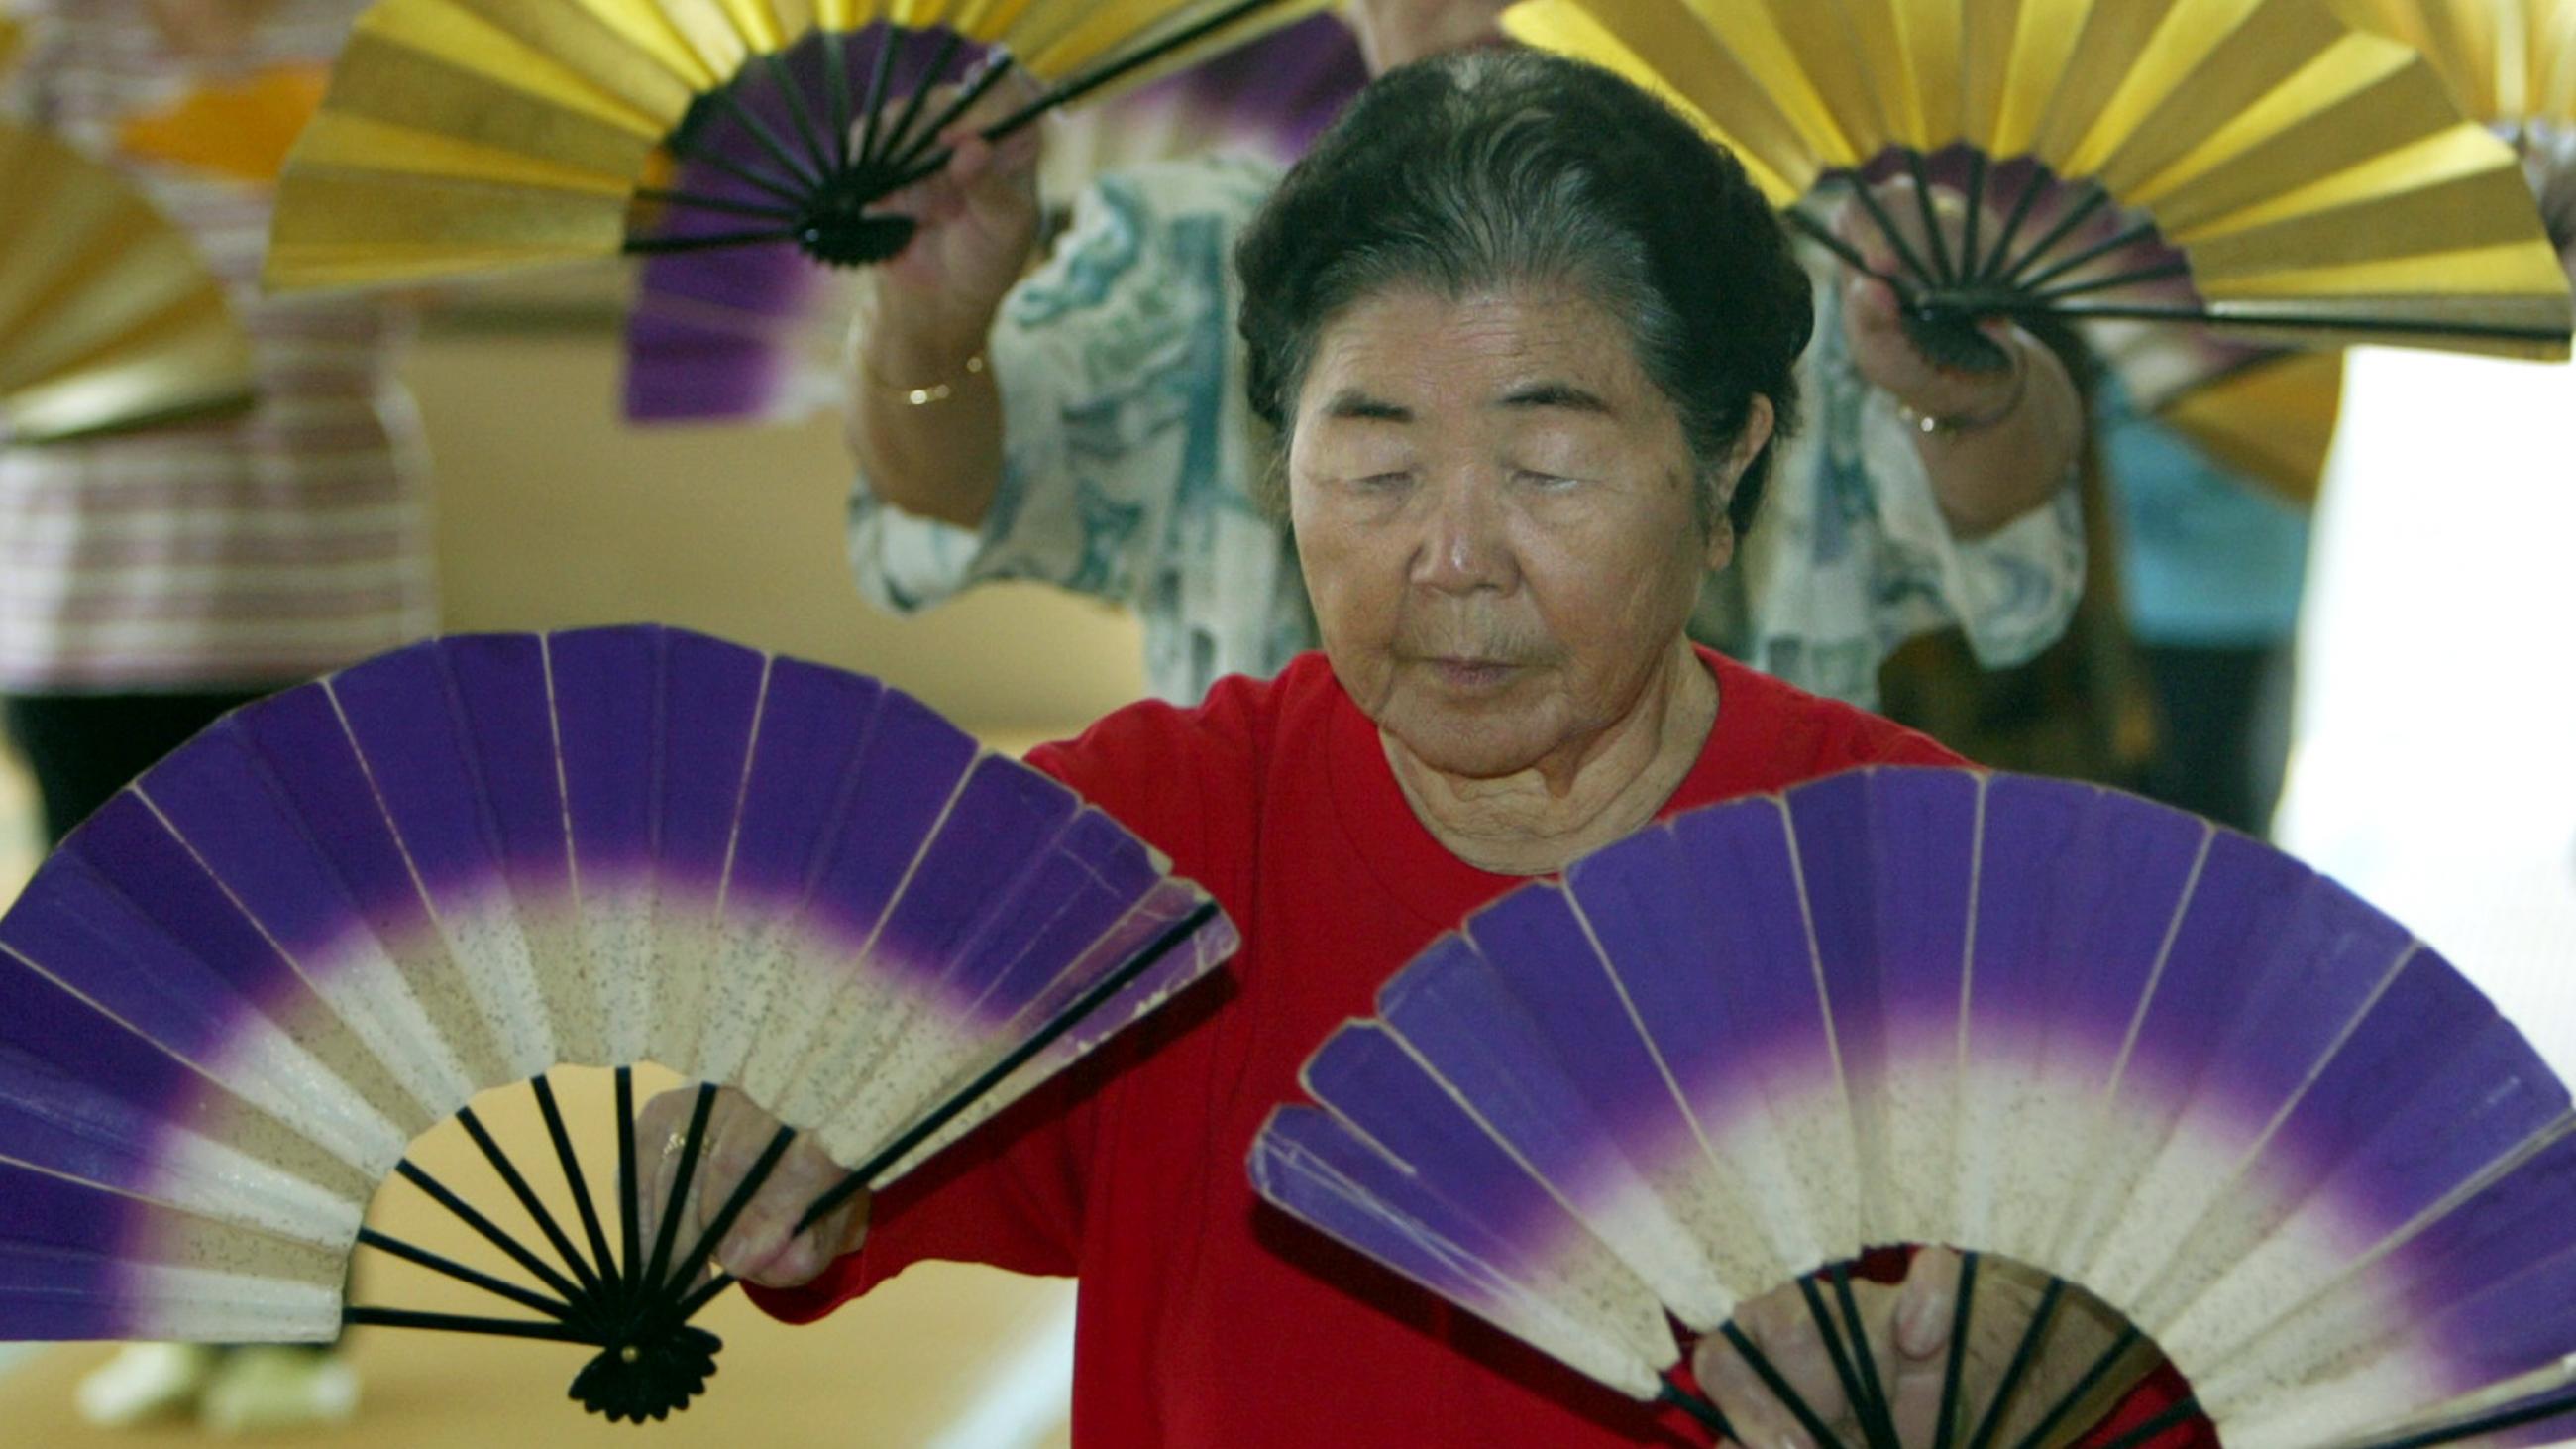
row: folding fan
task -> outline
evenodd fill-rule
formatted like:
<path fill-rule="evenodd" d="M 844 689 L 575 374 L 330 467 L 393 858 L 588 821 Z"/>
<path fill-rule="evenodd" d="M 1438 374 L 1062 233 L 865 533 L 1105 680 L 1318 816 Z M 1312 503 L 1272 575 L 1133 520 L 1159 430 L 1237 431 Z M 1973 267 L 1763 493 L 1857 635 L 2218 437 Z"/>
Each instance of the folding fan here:
<path fill-rule="evenodd" d="M 1035 83 L 1038 94 L 982 133 L 999 138 L 1051 109 L 1118 84 L 1137 84 L 1206 49 L 1245 40 L 1319 6 L 1320 0 L 448 0 L 380 0 L 359 19 L 320 113 L 290 157 L 273 226 L 267 278 L 280 289 L 396 283 L 573 259 L 791 241 L 822 261 L 852 266 L 894 255 L 911 233 L 908 219 L 875 209 L 885 198 L 946 164 L 940 134 L 1011 75 Z M 897 79 L 945 75 L 963 58 L 977 60 L 976 77 L 943 103 Z M 723 187 L 664 184 L 692 161 L 721 175 Z"/>
<path fill-rule="evenodd" d="M 2568 0 L 2336 0 L 2339 9 L 2357 26 L 2398 39 L 2420 50 L 2449 84 L 2470 116 L 2497 129 L 2520 150 L 2543 199 L 2544 217 L 2561 252 L 2576 247 L 2576 4 Z"/>
<path fill-rule="evenodd" d="M 1865 1245 L 1944 1243 L 1968 1251 L 1957 1321 L 1972 1312 L 1979 1254 L 2036 1270 L 2050 1285 L 1988 1403 L 1970 1402 L 1952 1354 L 1939 1441 L 1982 1449 L 2077 1287 L 2126 1317 L 2102 1360 L 2151 1340 L 2191 1380 L 2192 1396 L 2115 1441 L 2134 1446 L 2201 1410 L 2230 1446 L 2427 1446 L 2576 1409 L 2576 1134 L 2567 1091 L 2474 987 L 2399 926 L 2288 857 L 2176 811 L 2091 786 L 1959 770 L 1880 768 L 1682 815 L 1499 899 L 1428 949 L 1380 990 L 1377 1018 L 1344 1025 L 1303 1069 L 1312 1104 L 1279 1108 L 1256 1141 L 1250 1166 L 1261 1193 L 1293 1214 L 1619 1390 L 1722 1414 L 1665 1378 L 1681 1355 L 1668 1319 L 1758 1350 L 1730 1321 L 1741 1303 L 1797 1283 L 1875 1446 L 1890 1442 L 1857 1316 L 1825 1306 Z"/>
<path fill-rule="evenodd" d="M 1235 936 L 1212 902 L 1121 827 L 1042 774 L 985 751 L 912 699 L 869 679 L 659 627 L 623 627 L 544 635 L 457 636 L 387 655 L 235 712 L 158 765 L 72 834 L 0 922 L 0 1339 L 321 1340 L 355 1323 L 485 1332 L 598 1346 L 573 1392 L 611 1418 L 661 1417 L 699 1391 L 718 1344 L 686 1322 L 728 1279 L 697 1280 L 749 1193 L 801 1129 L 854 1172 L 839 1195 L 890 1180 L 1225 958 Z M 716 1083 L 732 1083 L 789 1124 L 697 1242 L 639 1240 L 630 1063 L 650 1059 L 702 1081 L 673 1195 L 686 1195 Z M 529 1313 L 489 1318 L 343 1305 L 348 1259 L 360 1241 L 484 1289 Z M 478 1090 L 529 1079 L 579 1210 L 578 1246 L 466 1105 Z M 404 1156 L 415 1135 L 459 1116 L 554 1250 L 524 1246 Z M 399 1171 L 534 1279 L 515 1283 L 363 1227 L 369 1196 Z M 617 1067 L 619 1133 L 612 1214 L 598 1209 L 543 1073 L 564 1062 Z"/>
<path fill-rule="evenodd" d="M 16 443 L 45 442 L 245 404 L 252 387 L 248 344 L 221 287 L 188 239 L 122 176 L 45 134 L 0 123 L 0 271 L 0 437 Z"/>
<path fill-rule="evenodd" d="M 2314 505 L 2340 418 L 2344 367 L 2341 351 L 2286 352 L 2246 365 L 2185 393 L 2157 412 L 2158 418 L 2216 460 L 2301 505 Z"/>
<path fill-rule="evenodd" d="M 636 423 L 793 418 L 838 401 L 851 291 L 847 273 L 817 261 L 791 240 L 648 258 L 642 267 L 626 326 L 625 416 Z M 1354 36 L 1337 17 L 1315 14 L 1185 70 L 1068 117 L 1049 136 L 1041 182 L 1050 198 L 1066 196 L 1106 169 L 1233 144 L 1292 160 L 1367 81 Z M 708 195 L 741 194 L 737 174 L 766 160 L 755 138 L 738 130 L 709 138 L 713 156 L 684 164 L 678 189 Z M 772 88 L 746 98 L 775 132 L 793 129 L 782 91 Z M 897 61 L 887 89 L 898 96 L 917 92 L 929 56 L 915 53 Z M 672 214 L 666 231 L 680 235 L 722 232 L 733 225 L 724 217 Z M 869 71 L 878 33 L 871 33 L 845 69 Z M 961 79 L 962 58 L 952 57 L 947 81 Z M 813 64 L 802 51 L 790 61 Z"/>
<path fill-rule="evenodd" d="M 1919 344 L 1953 366 L 1996 369 L 2008 359 L 1973 323 L 1995 317 L 2199 323 L 2275 343 L 2389 342 L 2535 356 L 2566 356 L 2572 317 L 2568 289 L 2509 148 L 2462 117 L 2427 63 L 2400 43 L 2354 31 L 2314 0 L 2076 0 L 2043 6 L 2005 0 L 1772 0 L 1526 0 L 1503 16 L 1517 38 L 1602 64 L 1663 95 L 1736 152 L 1793 224 L 1861 267 L 1870 261 L 1805 203 L 1848 192 L 1896 265 L 1882 274 L 1899 293 Z M 1971 205 L 1955 223 L 1936 218 L 1932 180 L 1954 170 Z M 1890 206 L 1864 184 L 1911 177 L 1914 201 Z"/>

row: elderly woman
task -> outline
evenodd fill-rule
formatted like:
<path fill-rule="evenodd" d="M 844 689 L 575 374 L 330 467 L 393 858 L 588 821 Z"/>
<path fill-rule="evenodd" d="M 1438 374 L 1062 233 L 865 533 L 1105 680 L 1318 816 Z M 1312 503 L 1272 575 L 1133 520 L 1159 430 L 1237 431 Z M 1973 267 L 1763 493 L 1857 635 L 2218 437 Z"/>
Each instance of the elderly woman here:
<path fill-rule="evenodd" d="M 905 203 L 927 223 L 904 255 L 864 277 L 852 340 L 848 433 L 861 474 L 850 496 L 850 552 L 863 593 L 890 610 L 919 610 L 993 580 L 1033 580 L 1129 606 L 1142 624 L 1148 687 L 1168 701 L 1193 705 L 1224 674 L 1271 675 L 1321 642 L 1290 536 L 1258 503 L 1270 443 L 1245 407 L 1245 350 L 1230 343 L 1242 296 L 1224 262 L 1279 177 L 1266 159 L 1202 154 L 1107 173 L 1075 201 L 1072 227 L 1032 274 L 1041 214 L 1032 180 L 1037 134 L 1026 130 L 998 150 L 961 134 L 955 163 Z M 1982 664 L 2025 662 L 2063 632 L 2080 594 L 2084 553 L 2072 471 L 2084 424 L 2072 381 L 2054 353 L 2017 325 L 1993 329 L 2016 364 L 1991 376 L 1939 368 L 1909 341 L 1890 291 L 1813 248 L 1806 253 L 1817 316 L 1817 342 L 1800 364 L 1813 424 L 1778 460 L 1769 526 L 1705 586 L 1691 632 L 1734 658 L 1818 693 L 1874 708 L 1881 660 L 1909 637 L 1957 625 Z M 1495 43 L 1504 0 L 1348 0 L 1342 7 L 1373 73 L 1452 49 Z"/>
<path fill-rule="evenodd" d="M 1756 513 L 1771 453 L 1799 410 L 1793 366 L 1812 329 L 1809 283 L 1742 169 L 1655 102 L 1605 72 L 1534 54 L 1479 50 L 1403 68 L 1379 81 L 1283 185 L 1240 247 L 1254 407 L 1278 429 L 1281 485 L 1324 643 L 1268 682 L 1229 677 L 1196 709 L 1139 703 L 1030 758 L 1138 830 L 1220 899 L 1245 936 L 1226 987 L 1183 1001 L 878 1198 L 792 1239 L 784 1229 L 837 1170 L 814 1154 L 793 1158 L 719 1252 L 776 1315 L 809 1320 L 921 1259 L 961 1259 L 1082 1278 L 1074 1412 L 1076 1441 L 1099 1445 L 1624 1444 L 1671 1434 L 1656 1412 L 1595 1388 L 1257 1204 L 1243 1166 L 1251 1137 L 1313 1048 L 1408 958 L 1485 901 L 1669 813 L 1871 762 L 1952 763 L 1934 743 L 1696 648 L 1683 632 L 1704 571 L 1725 565 Z M 774 1125 L 731 1096 L 715 1121 L 714 1174 L 680 1210 L 693 1219 L 719 1200 Z M 1938 1275 L 1922 1274 L 1896 1344 L 1925 1362 L 1942 1339 Z M 643 1142 L 659 1143 L 680 1098 L 647 1113 Z M 1732 1368 L 1707 1364 L 1723 1396 Z"/>

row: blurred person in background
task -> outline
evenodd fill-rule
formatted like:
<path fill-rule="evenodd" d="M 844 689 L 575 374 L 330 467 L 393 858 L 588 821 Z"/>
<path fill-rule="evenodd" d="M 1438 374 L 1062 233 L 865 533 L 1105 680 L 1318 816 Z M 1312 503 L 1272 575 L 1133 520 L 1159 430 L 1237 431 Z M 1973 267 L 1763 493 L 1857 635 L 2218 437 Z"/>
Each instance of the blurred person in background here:
<path fill-rule="evenodd" d="M 1031 579 L 1130 605 L 1144 624 L 1149 685 L 1172 702 L 1194 703 L 1225 674 L 1271 675 L 1317 638 L 1288 531 L 1258 503 L 1262 429 L 1245 408 L 1232 248 L 1281 171 L 1259 154 L 1193 156 L 1104 175 L 1075 205 L 1071 227 L 1032 275 L 1041 229 L 1034 130 L 993 149 L 965 138 L 948 173 L 906 200 L 926 225 L 908 251 L 864 279 L 851 345 L 849 435 L 861 472 L 851 500 L 851 553 L 864 591 L 883 608 L 911 612 L 986 580 Z M 1769 517 L 1731 570 L 1708 576 L 1692 634 L 1799 687 L 1866 706 L 1877 702 L 1879 662 L 1909 636 L 1956 623 L 1983 664 L 2016 664 L 2059 637 L 2076 605 L 2086 557 L 2072 481 L 2083 412 L 2059 357 L 2016 325 L 1994 329 L 2015 359 L 2002 375 L 1971 375 L 1936 367 L 1908 341 L 1884 286 L 1849 276 L 1819 250 L 1802 255 L 1814 283 L 1818 338 L 1800 367 L 1815 423 L 1782 458 Z M 1501 0 L 1355 0 L 1344 12 L 1371 73 L 1441 51 L 1497 43 Z M 1302 83 L 1318 66 L 1284 67 Z M 1332 36 L 1303 26 L 1302 44 Z"/>
<path fill-rule="evenodd" d="M 2156 745 L 2138 784 L 2142 793 L 2260 838 L 2267 833 L 2287 762 L 2294 650 L 2306 573 L 2309 525 L 2305 510 L 2217 460 L 2173 428 L 2121 408 L 2101 414 L 2101 434 L 2121 542 L 2119 568 L 2124 614 L 2155 703 Z"/>
<path fill-rule="evenodd" d="M 274 176 L 297 106 L 308 112 L 362 0 L 15 0 L 31 49 L 4 94 L 8 114 L 59 133 L 84 153 L 117 166 L 190 237 L 225 286 L 251 340 L 258 397 L 250 412 L 90 440 L 0 449 L 0 679 L 9 738 L 34 774 L 49 838 L 59 840 L 121 786 L 224 712 L 263 693 L 419 638 L 436 624 L 424 456 L 410 403 L 392 374 L 406 323 L 388 303 L 360 298 L 268 300 L 257 289 Z M 346 1418 L 355 1408 L 356 1378 L 332 1350 L 135 1344 L 82 1383 L 79 1407 L 94 1422 L 115 1426 L 193 1412 L 209 1427 L 232 1432 Z"/>

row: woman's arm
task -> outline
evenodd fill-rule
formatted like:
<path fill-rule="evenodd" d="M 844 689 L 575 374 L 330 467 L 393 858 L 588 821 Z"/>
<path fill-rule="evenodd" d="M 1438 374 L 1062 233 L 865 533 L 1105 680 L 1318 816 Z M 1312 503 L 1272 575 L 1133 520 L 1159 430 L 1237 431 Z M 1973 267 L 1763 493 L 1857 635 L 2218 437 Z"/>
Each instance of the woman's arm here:
<path fill-rule="evenodd" d="M 1004 460 L 1001 397 L 983 360 L 1003 297 L 1029 266 L 1040 220 L 1035 181 L 1037 129 L 1028 128 L 995 148 L 966 133 L 955 135 L 956 156 L 946 171 L 897 200 L 892 209 L 910 212 L 922 228 L 904 253 L 868 274 L 849 342 L 847 441 L 879 498 L 906 512 L 972 529 L 981 524 L 999 483 Z"/>
<path fill-rule="evenodd" d="M 1987 535 L 2051 500 L 2072 478 L 2085 427 L 2081 401 L 2064 362 L 2028 332 L 2010 321 L 1989 322 L 1983 330 L 2013 356 L 2000 373 L 1982 374 L 1944 367 L 1925 356 L 1906 333 L 1894 290 L 1883 281 L 1844 267 L 1843 326 L 1853 364 L 1867 381 L 1889 394 L 1921 424 L 1913 437 L 1941 513 L 1956 537 L 1965 542 Z M 1896 256 L 1886 237 L 1857 223 L 1855 206 L 1841 216 L 1837 230 L 1881 275 L 1895 270 Z M 1923 212 L 1909 179 L 1880 186 L 1881 211 L 1904 227 Z M 1966 215 L 1961 198 L 1935 187 L 1936 210 L 1950 226 Z M 1926 238 L 1912 234 L 1907 241 L 1919 247 Z"/>
<path fill-rule="evenodd" d="M 1988 334 L 2016 356 L 2008 370 L 1991 378 L 1944 369 L 1928 361 L 1904 334 L 1893 295 L 1884 284 L 1865 276 L 1848 279 L 1844 322 L 1855 361 L 1862 374 L 1930 426 L 1917 429 L 1914 440 L 1931 480 L 1935 500 L 1954 535 L 1964 542 L 1985 536 L 2050 501 L 2071 479 L 2085 424 L 2074 383 L 2056 353 L 2014 323 L 1992 326 Z"/>

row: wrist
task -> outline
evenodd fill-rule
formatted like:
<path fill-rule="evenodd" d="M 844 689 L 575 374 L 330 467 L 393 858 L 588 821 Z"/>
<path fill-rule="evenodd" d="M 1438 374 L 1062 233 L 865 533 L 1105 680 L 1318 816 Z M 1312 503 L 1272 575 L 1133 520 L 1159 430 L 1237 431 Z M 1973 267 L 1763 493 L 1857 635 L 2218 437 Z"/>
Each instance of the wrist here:
<path fill-rule="evenodd" d="M 869 382 L 902 391 L 949 383 L 979 369 L 998 306 L 952 306 L 874 286 L 864 289 L 852 319 L 849 356 Z"/>
<path fill-rule="evenodd" d="M 2010 358 L 2004 376 L 1969 398 L 1951 397 L 1926 405 L 1903 395 L 1895 395 L 1896 414 L 1905 425 L 1926 436 L 1949 437 L 1991 429 L 2016 415 L 2028 395 L 2032 366 L 2027 343 L 2011 332 L 2000 339 Z"/>

